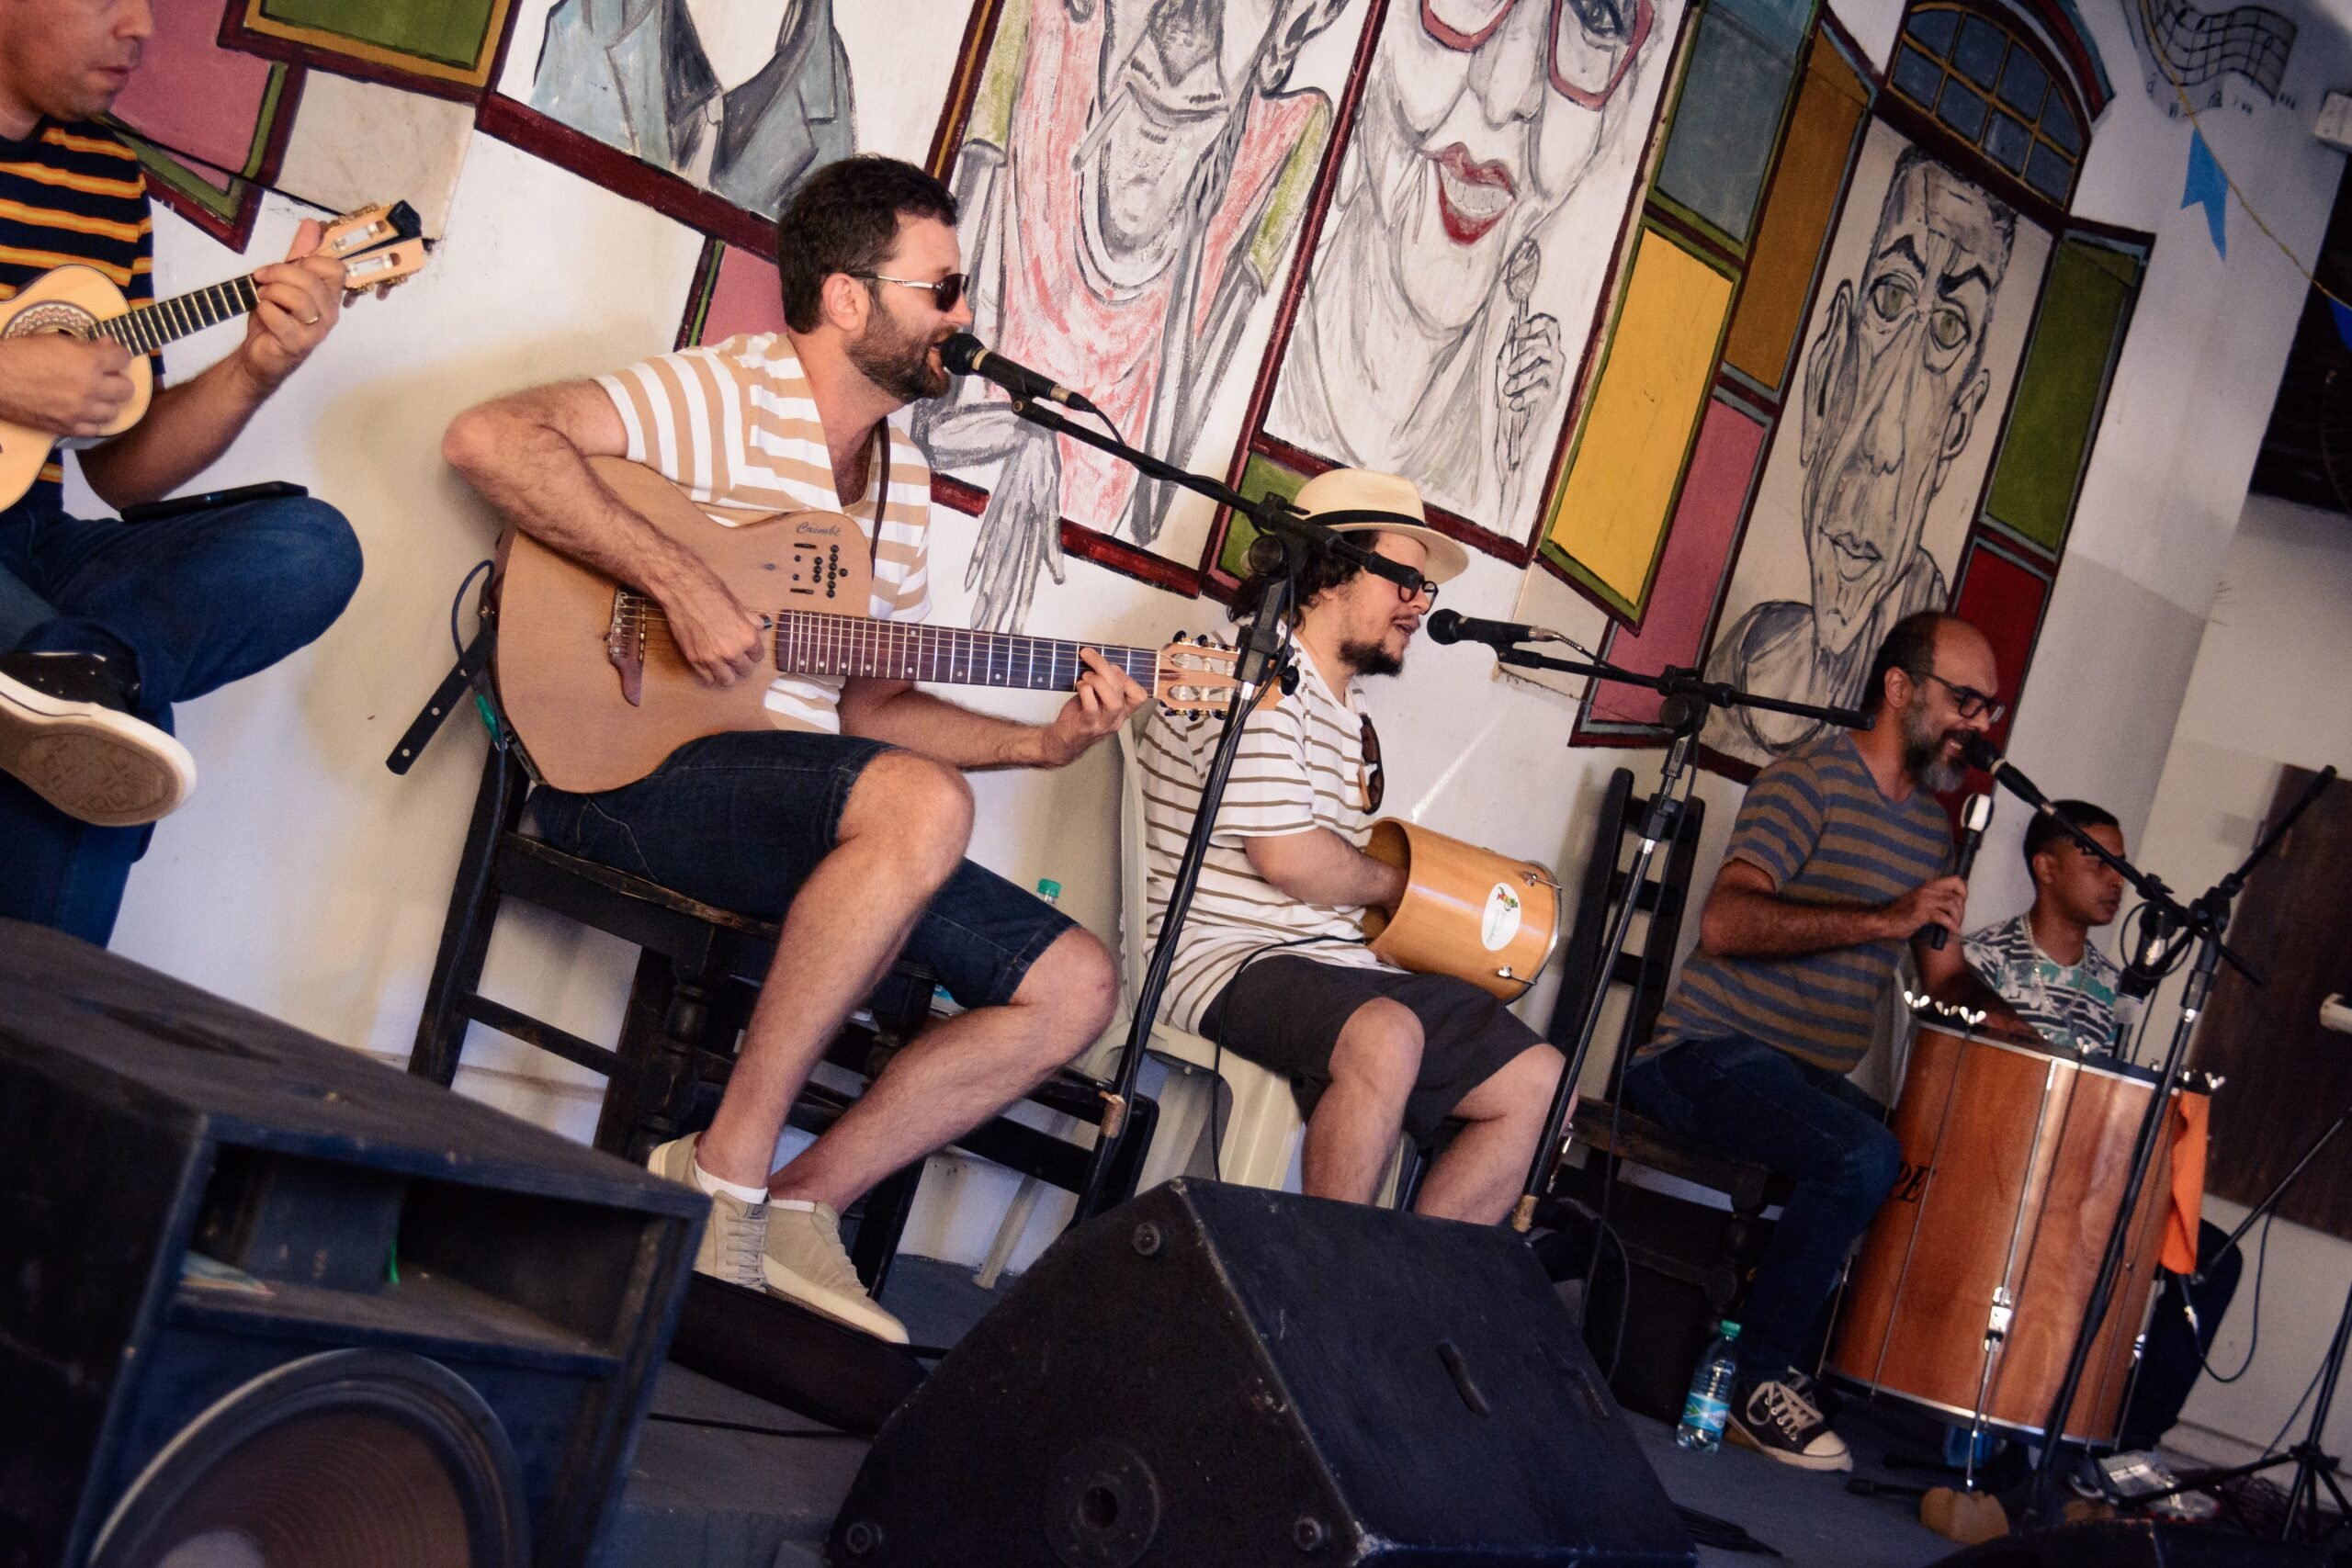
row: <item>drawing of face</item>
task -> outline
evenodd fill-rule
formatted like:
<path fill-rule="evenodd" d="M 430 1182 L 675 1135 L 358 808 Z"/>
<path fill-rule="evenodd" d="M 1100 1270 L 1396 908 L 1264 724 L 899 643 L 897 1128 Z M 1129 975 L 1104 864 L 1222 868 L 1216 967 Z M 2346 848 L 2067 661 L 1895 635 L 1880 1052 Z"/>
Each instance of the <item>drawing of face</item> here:
<path fill-rule="evenodd" d="M 1187 192 L 1207 179 L 1222 185 L 1218 142 L 1247 107 L 1249 98 L 1279 87 L 1300 47 L 1343 10 L 1346 0 L 1105 0 L 1105 36 L 1096 115 L 1077 155 L 1088 186 L 1083 212 L 1092 255 L 1115 287 L 1136 287 L 1159 275 L 1205 211 L 1188 214 Z"/>
<path fill-rule="evenodd" d="M 1913 151 L 1898 162 L 1859 282 L 1840 283 L 1821 332 L 1808 351 L 1803 420 L 1803 522 L 1818 647 L 1836 654 L 1850 647 L 1876 604 L 1911 564 L 1944 474 L 1967 446 L 1991 378 L 1982 367 L 1984 341 L 2011 250 L 2012 210 Z"/>
<path fill-rule="evenodd" d="M 1565 202 L 1600 147 L 1609 105 L 1623 83 L 1651 28 L 1654 0 L 1392 0 L 1368 87 L 1362 137 L 1380 230 L 1396 237 L 1388 263 L 1389 281 L 1432 332 L 1460 332 L 1489 300 L 1516 246 Z"/>

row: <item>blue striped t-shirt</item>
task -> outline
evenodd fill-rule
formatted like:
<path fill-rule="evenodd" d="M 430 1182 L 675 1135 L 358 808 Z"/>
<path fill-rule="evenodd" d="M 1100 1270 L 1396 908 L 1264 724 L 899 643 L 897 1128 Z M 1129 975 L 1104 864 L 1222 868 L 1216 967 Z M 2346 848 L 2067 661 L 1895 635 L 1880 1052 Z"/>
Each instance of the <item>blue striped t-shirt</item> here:
<path fill-rule="evenodd" d="M 1883 906 L 1944 873 L 1952 856 L 1951 822 L 1935 797 L 1919 789 L 1899 804 L 1883 795 L 1848 731 L 1837 730 L 1764 769 L 1753 782 L 1735 823 L 1725 858 L 1748 862 L 1766 873 L 1779 897 L 1799 902 L 1857 907 Z M 1895 972 L 1903 943 L 1889 939 L 1791 958 L 1729 958 L 1694 951 L 1664 1008 L 1646 1055 L 1682 1040 L 1747 1034 L 1821 1067 L 1847 1073 L 1860 1063 L 1871 1043 L 1880 997 Z"/>

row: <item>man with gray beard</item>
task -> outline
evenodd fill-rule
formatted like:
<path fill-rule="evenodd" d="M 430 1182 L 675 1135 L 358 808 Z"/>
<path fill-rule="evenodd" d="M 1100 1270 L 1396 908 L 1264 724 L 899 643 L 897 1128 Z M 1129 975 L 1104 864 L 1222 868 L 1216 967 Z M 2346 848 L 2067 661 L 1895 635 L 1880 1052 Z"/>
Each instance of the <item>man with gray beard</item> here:
<path fill-rule="evenodd" d="M 1965 771 L 1962 748 L 2002 716 L 1995 654 L 1981 631 L 1951 616 L 1928 610 L 1902 618 L 1882 642 L 1869 678 L 1872 728 L 1828 732 L 1763 770 L 1747 792 L 1701 919 L 1700 942 L 1623 1085 L 1628 1102 L 1678 1132 L 1790 1176 L 1796 1184 L 1740 1312 L 1739 1370 L 1725 1432 L 1736 1441 L 1802 1469 L 1848 1470 L 1852 1459 L 1813 1400 L 1805 1362 L 1843 1259 L 1871 1221 L 1896 1178 L 1900 1149 L 1880 1106 L 1847 1077 L 1871 1047 L 1881 999 L 1908 940 L 1926 988 L 1940 1000 L 1988 1013 L 1987 1026 L 2007 1033 L 2026 1028 L 1965 963 L 1959 940 L 1933 949 L 1925 939 L 1935 927 L 1960 931 L 1967 886 L 1952 874 L 1951 824 L 1933 794 L 1957 786 Z"/>

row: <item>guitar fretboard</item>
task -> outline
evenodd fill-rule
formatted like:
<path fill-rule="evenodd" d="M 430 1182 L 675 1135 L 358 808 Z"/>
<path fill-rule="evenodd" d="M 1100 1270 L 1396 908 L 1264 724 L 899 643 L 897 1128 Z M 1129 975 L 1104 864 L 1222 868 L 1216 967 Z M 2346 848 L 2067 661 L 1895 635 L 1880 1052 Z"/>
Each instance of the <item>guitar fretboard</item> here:
<path fill-rule="evenodd" d="M 1149 691 L 1156 682 L 1158 653 L 1153 649 L 888 622 L 803 611 L 783 613 L 776 617 L 775 649 L 778 668 L 789 671 L 1030 689 L 1073 689 L 1086 667 L 1079 657 L 1081 649 L 1091 649 Z"/>
<path fill-rule="evenodd" d="M 243 276 L 172 298 L 137 306 L 124 314 L 96 324 L 98 332 L 135 353 L 151 354 L 171 342 L 256 309 L 257 294 L 251 276 Z"/>

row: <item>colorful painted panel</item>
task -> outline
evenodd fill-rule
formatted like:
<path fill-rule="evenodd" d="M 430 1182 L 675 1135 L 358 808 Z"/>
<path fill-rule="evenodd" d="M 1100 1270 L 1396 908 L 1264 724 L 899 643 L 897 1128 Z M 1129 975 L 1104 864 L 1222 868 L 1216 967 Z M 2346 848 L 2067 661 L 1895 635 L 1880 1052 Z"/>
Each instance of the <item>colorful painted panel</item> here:
<path fill-rule="evenodd" d="M 1657 674 L 1670 666 L 1697 664 L 1737 536 L 1766 434 L 1764 425 L 1726 400 L 1717 399 L 1706 410 L 1648 604 L 1638 633 L 1615 626 L 1601 649 L 1604 659 L 1639 673 Z M 1595 682 L 1577 731 L 1578 739 L 1647 728 L 1658 720 L 1659 694 L 1623 684 Z"/>
<path fill-rule="evenodd" d="M 1639 620 L 1682 474 L 1685 458 L 1711 379 L 1735 281 L 1654 229 L 1645 229 L 1637 242 L 1610 346 L 1563 487 L 1547 523 L 1543 553 L 1627 619 Z"/>
<path fill-rule="evenodd" d="M 1283 289 L 1302 252 L 1313 195 L 1331 166 L 1338 111 L 1374 6 L 1359 0 L 1285 13 L 1273 8 L 1079 6 L 1064 0 L 1006 0 L 953 165 L 978 335 L 1008 356 L 1086 392 L 1131 443 L 1184 468 L 1220 468 L 1243 442 L 1248 393 L 1262 365 Z M 1145 481 L 1125 464 L 1017 419 L 1005 395 L 968 378 L 947 400 L 919 410 L 916 429 L 944 472 L 980 499 L 979 539 L 971 569 L 975 626 L 1004 630 L 1024 626 L 1039 591 L 1064 579 L 1063 519 L 1196 582 L 1213 513 L 1209 504 Z"/>
<path fill-rule="evenodd" d="M 424 88 L 478 92 L 488 80 L 510 0 L 231 0 L 232 41 L 257 46 L 260 52 L 280 52 L 288 45 L 303 58 Z"/>
<path fill-rule="evenodd" d="M 1923 152 L 1886 123 L 1869 130 L 1791 389 L 1762 477 L 1707 671 L 1713 677 L 1770 695 L 1815 704 L 1853 705 L 1862 695 L 1871 660 L 1887 630 L 1905 613 L 1946 604 L 1989 465 L 1999 413 L 2007 404 L 2052 242 L 2001 197 Z M 1746 711 L 1716 714 L 1702 738 L 1717 757 L 1757 767 L 1812 739 L 1813 721 Z"/>
<path fill-rule="evenodd" d="M 2050 592 L 2051 569 L 1983 534 L 1972 540 L 1962 563 L 1951 612 L 1983 631 L 1993 646 L 2008 714 L 1988 733 L 1996 746 L 2005 743 L 2021 694 Z"/>
<path fill-rule="evenodd" d="M 223 243 L 242 251 L 250 235 L 257 196 L 251 180 L 269 177 L 300 93 L 301 73 L 221 46 L 216 39 L 218 11 L 207 15 L 196 6 L 159 7 L 142 64 L 115 101 L 112 119 L 133 137 L 156 194 L 165 204 Z"/>
<path fill-rule="evenodd" d="M 1703 13 L 1653 194 L 1703 226 L 1734 250 L 1744 250 L 1750 235 L 1807 20 L 1805 10 L 1720 1 Z"/>
<path fill-rule="evenodd" d="M 1724 364 L 1770 395 L 1780 391 L 1869 103 L 1871 90 L 1826 33 L 1815 35 L 1802 82 L 1725 346 Z"/>
<path fill-rule="evenodd" d="M 1446 22 L 1447 8 L 1396 0 L 1387 3 L 1305 288 L 1277 355 L 1278 369 L 1259 432 L 1323 461 L 1405 472 L 1476 542 L 1516 559 L 1546 516 L 1586 339 L 1597 319 L 1683 17 L 1683 0 L 1634 0 L 1619 6 L 1521 8 L 1509 25 L 1465 30 Z"/>
<path fill-rule="evenodd" d="M 1985 516 L 2053 555 L 2063 547 L 2098 418 L 2145 261 L 2144 251 L 2071 236 L 2058 246 L 1987 496 Z"/>
<path fill-rule="evenodd" d="M 712 240 L 707 244 L 677 338 L 677 347 L 721 342 L 739 333 L 763 333 L 784 330 L 777 267 L 773 260 Z"/>

